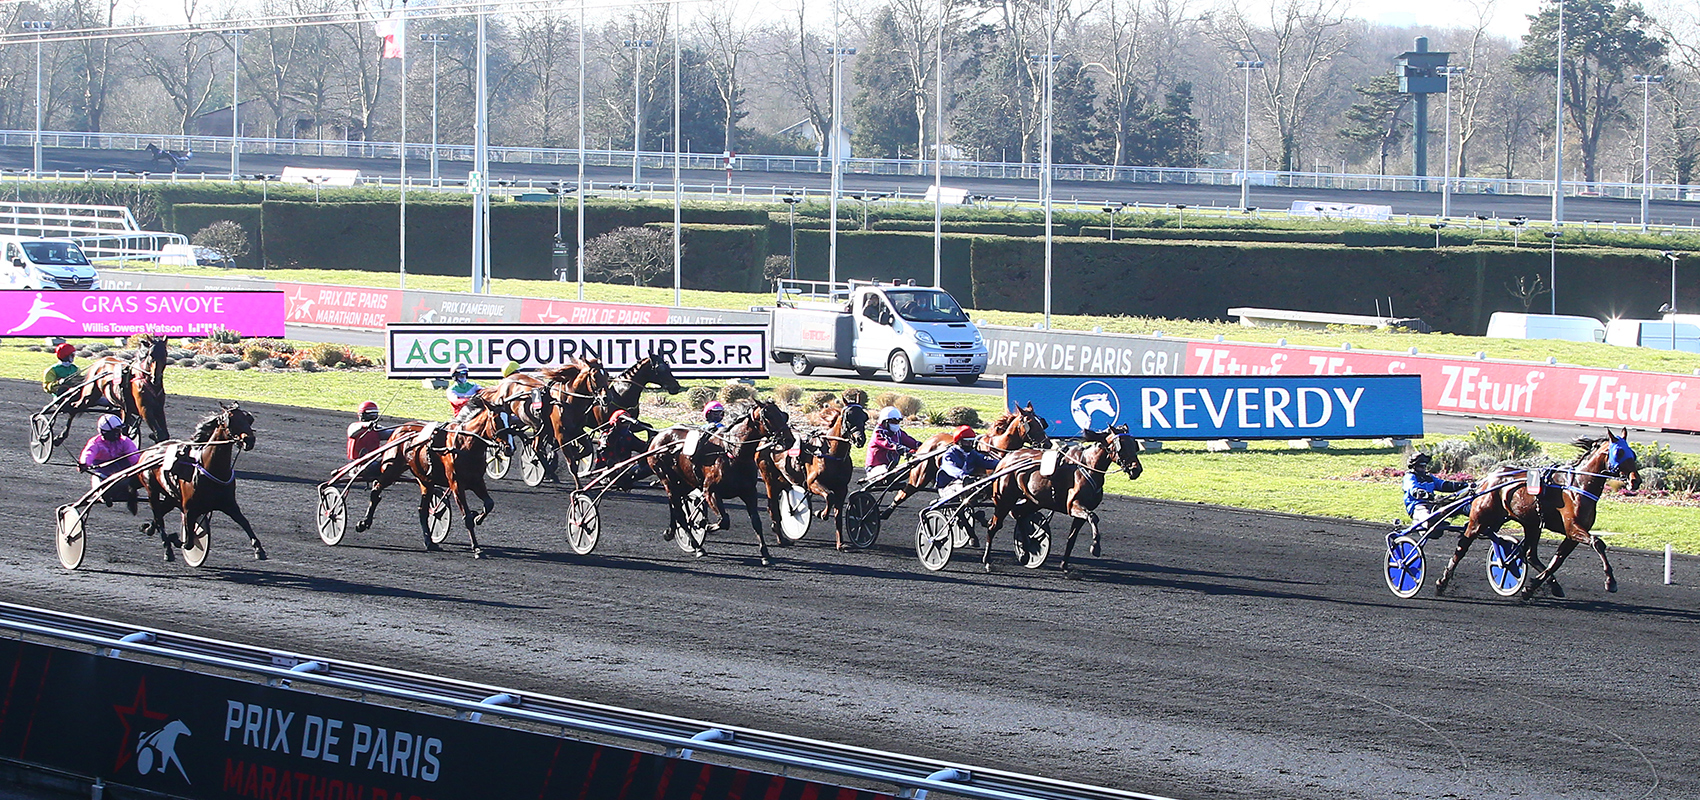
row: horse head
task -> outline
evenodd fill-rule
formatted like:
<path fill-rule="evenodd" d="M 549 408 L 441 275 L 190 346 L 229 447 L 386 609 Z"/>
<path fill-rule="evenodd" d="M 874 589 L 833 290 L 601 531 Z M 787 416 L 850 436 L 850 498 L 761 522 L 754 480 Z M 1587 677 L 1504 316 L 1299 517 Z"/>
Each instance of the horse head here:
<path fill-rule="evenodd" d="M 866 442 L 866 426 L 870 418 L 869 414 L 862 405 L 852 403 L 847 406 L 840 416 L 838 421 L 841 426 L 838 435 L 848 438 L 855 447 L 863 447 Z"/>
<path fill-rule="evenodd" d="M 133 369 L 127 389 L 131 403 L 149 429 L 150 438 L 156 442 L 163 441 L 170 438 L 165 411 L 165 394 L 162 381 L 156 378 L 152 372 Z"/>
<path fill-rule="evenodd" d="M 1623 428 L 1623 435 L 1619 436 L 1608 428 L 1606 439 L 1594 440 L 1590 449 L 1592 453 L 1588 460 L 1589 470 L 1624 479 L 1627 483 L 1631 492 L 1640 489 L 1641 479 L 1637 457 L 1627 439 L 1627 428 Z M 1594 463 L 1600 461 L 1603 456 L 1603 463 Z"/>
<path fill-rule="evenodd" d="M 1022 439 L 1030 446 L 1040 448 L 1046 447 L 1050 441 L 1047 434 L 1048 422 L 1035 411 L 1030 401 L 1025 407 L 1016 406 L 1010 423 L 1011 433 L 1018 431 Z"/>
<path fill-rule="evenodd" d="M 253 425 L 254 421 L 252 414 L 240 408 L 238 403 L 233 402 L 227 406 L 222 406 L 223 427 L 225 432 L 225 436 L 235 440 L 244 451 L 252 450 L 258 441 Z"/>
<path fill-rule="evenodd" d="M 1127 425 L 1111 426 L 1108 432 L 1110 436 L 1107 443 L 1111 449 L 1113 460 L 1128 476 L 1131 480 L 1137 480 L 1144 471 L 1138 455 L 1143 449 L 1139 440 L 1131 436 Z"/>
<path fill-rule="evenodd" d="M 770 439 L 779 450 L 788 450 L 795 444 L 795 437 L 789 422 L 789 415 L 772 400 L 757 400 L 746 412 L 752 430 L 758 433 L 762 438 Z"/>
<path fill-rule="evenodd" d="M 669 364 L 665 359 L 652 355 L 646 357 L 638 366 L 648 365 L 648 369 L 636 374 L 643 384 L 654 384 L 661 388 L 669 394 L 677 394 L 683 391 L 683 387 L 673 373 Z"/>

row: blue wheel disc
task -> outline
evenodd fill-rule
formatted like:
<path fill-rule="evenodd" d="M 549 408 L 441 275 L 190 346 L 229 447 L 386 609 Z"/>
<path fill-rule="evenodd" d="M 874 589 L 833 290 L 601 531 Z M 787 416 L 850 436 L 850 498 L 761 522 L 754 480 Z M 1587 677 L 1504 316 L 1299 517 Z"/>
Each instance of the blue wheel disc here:
<path fill-rule="evenodd" d="M 1500 596 L 1512 596 L 1521 591 L 1526 582 L 1527 576 L 1519 542 L 1503 540 L 1496 537 L 1489 539 L 1490 551 L 1487 566 L 1487 574 L 1491 588 Z"/>
<path fill-rule="evenodd" d="M 1399 536 L 1389 540 L 1385 566 L 1385 577 L 1388 587 L 1392 593 L 1401 598 L 1410 598 L 1417 594 L 1423 585 L 1425 574 L 1425 560 L 1421 549 L 1415 540 L 1408 536 Z"/>

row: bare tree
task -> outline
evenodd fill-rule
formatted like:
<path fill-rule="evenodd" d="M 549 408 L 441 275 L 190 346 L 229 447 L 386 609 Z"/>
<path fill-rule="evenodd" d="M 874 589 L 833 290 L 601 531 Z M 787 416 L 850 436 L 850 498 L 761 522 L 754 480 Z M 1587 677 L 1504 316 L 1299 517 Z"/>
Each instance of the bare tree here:
<path fill-rule="evenodd" d="M 1104 73 L 1108 79 L 1102 86 L 1114 143 L 1111 166 L 1123 166 L 1129 137 L 1133 132 L 1133 113 L 1140 100 L 1147 66 L 1144 57 L 1146 50 L 1145 10 L 1141 0 L 1107 0 L 1103 22 L 1092 31 L 1085 52 L 1094 59 L 1086 64 Z"/>
<path fill-rule="evenodd" d="M 1256 79 L 1270 120 L 1276 128 L 1282 171 L 1298 170 L 1300 140 L 1311 125 L 1319 95 L 1326 87 L 1326 75 L 1334 58 L 1344 52 L 1351 43 L 1351 32 L 1345 21 L 1349 8 L 1347 0 L 1268 0 L 1269 27 L 1264 29 L 1252 21 L 1252 10 L 1242 5 L 1225 14 L 1217 32 L 1225 48 L 1244 59 L 1263 61 L 1264 68 Z"/>
<path fill-rule="evenodd" d="M 698 21 L 698 35 L 703 40 L 707 56 L 706 66 L 713 78 L 715 91 L 721 104 L 723 135 L 723 149 L 729 153 L 737 150 L 736 134 L 741 96 L 745 90 L 743 76 L 747 58 L 751 57 L 758 29 L 752 24 L 750 10 L 736 0 L 709 5 Z"/>
<path fill-rule="evenodd" d="M 585 243 L 584 265 L 588 275 L 605 277 L 611 280 L 629 278 L 634 286 L 644 285 L 672 264 L 672 231 L 649 227 L 622 227 L 598 236 Z"/>
<path fill-rule="evenodd" d="M 81 92 L 80 104 L 88 131 L 101 131 L 114 74 L 116 47 L 112 39 L 92 38 L 72 43 L 78 54 L 78 75 Z M 69 11 L 72 24 L 80 30 L 113 26 L 119 0 L 71 0 Z"/>
<path fill-rule="evenodd" d="M 146 37 L 140 40 L 140 70 L 158 82 L 177 112 L 180 134 L 190 134 L 193 119 L 204 112 L 215 83 L 210 61 L 223 46 L 210 34 L 192 32 L 168 36 Z M 200 0 L 182 0 L 183 18 L 192 24 L 200 19 L 202 9 Z"/>
<path fill-rule="evenodd" d="M 519 15 L 513 23 L 518 56 L 512 68 L 513 82 L 526 87 L 523 98 L 512 98 L 528 112 L 520 116 L 527 122 L 529 144 L 557 148 L 565 143 L 562 109 L 571 105 L 564 99 L 573 96 L 575 75 L 566 68 L 576 53 L 577 24 L 569 22 L 565 14 L 553 10 L 531 14 Z"/>
<path fill-rule="evenodd" d="M 786 47 L 782 54 L 784 68 L 781 74 L 784 89 L 802 108 L 819 144 L 818 153 L 824 154 L 830 134 L 831 59 L 822 52 L 827 46 L 827 40 L 810 31 L 806 23 L 806 0 L 797 0 L 795 26 L 786 28 Z"/>
<path fill-rule="evenodd" d="M 1450 86 L 1458 94 L 1457 111 L 1458 138 L 1452 174 L 1460 177 L 1468 175 L 1468 152 L 1482 130 L 1483 101 L 1489 96 L 1489 86 L 1504 79 L 1504 54 L 1500 47 L 1501 41 L 1488 32 L 1499 0 L 1477 0 L 1473 5 L 1476 11 L 1476 19 L 1466 36 L 1466 42 L 1461 53 L 1465 72 L 1462 80 L 1454 78 Z"/>

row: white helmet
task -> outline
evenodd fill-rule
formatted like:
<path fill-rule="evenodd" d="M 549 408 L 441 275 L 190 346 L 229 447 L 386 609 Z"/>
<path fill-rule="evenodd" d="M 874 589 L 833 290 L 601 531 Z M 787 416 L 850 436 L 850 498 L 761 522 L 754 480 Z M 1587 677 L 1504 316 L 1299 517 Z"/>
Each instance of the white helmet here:
<path fill-rule="evenodd" d="M 883 425 L 889 422 L 900 422 L 902 418 L 902 414 L 895 407 L 887 406 L 880 411 L 879 416 L 879 424 Z"/>
<path fill-rule="evenodd" d="M 122 419 L 115 415 L 108 414 L 101 417 L 98 423 L 98 430 L 103 433 L 122 429 L 124 425 Z"/>

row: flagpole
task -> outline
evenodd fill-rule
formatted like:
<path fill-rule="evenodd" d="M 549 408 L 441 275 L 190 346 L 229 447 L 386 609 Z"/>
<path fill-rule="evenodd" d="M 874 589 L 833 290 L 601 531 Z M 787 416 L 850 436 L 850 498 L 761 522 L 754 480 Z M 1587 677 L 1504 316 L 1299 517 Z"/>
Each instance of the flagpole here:
<path fill-rule="evenodd" d="M 407 0 L 402 0 L 402 19 L 395 40 L 400 51 L 400 96 L 401 110 L 399 163 L 400 169 L 399 264 L 399 288 L 405 289 L 406 280 L 407 188 L 406 153 L 407 143 L 407 96 L 408 74 L 407 63 Z"/>
<path fill-rule="evenodd" d="M 585 139 L 586 135 L 585 112 L 585 88 L 584 83 L 586 63 L 585 52 L 585 22 L 586 0 L 580 0 L 579 16 L 578 79 L 577 115 L 578 119 L 578 162 L 576 202 L 577 223 L 576 238 L 576 263 L 578 276 L 578 300 L 584 300 L 585 286 L 584 263 L 585 240 L 584 236 L 586 191 L 585 186 Z"/>

